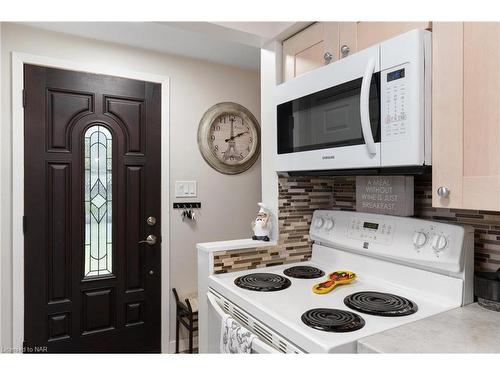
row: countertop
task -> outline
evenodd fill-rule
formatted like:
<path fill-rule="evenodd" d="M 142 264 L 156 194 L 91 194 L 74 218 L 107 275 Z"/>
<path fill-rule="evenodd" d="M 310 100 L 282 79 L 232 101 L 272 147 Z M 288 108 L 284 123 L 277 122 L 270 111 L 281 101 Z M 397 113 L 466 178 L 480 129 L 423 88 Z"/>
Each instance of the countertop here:
<path fill-rule="evenodd" d="M 464 307 L 458 308 L 389 330 L 358 340 L 358 353 L 500 353 L 500 312 L 488 310 L 475 303 Z"/>
<path fill-rule="evenodd" d="M 223 241 L 202 243 L 197 243 L 197 248 L 198 250 L 210 253 L 221 251 L 230 250 L 234 250 L 261 247 L 274 246 L 278 243 L 275 241 L 259 241 L 250 239 L 243 239 Z"/>

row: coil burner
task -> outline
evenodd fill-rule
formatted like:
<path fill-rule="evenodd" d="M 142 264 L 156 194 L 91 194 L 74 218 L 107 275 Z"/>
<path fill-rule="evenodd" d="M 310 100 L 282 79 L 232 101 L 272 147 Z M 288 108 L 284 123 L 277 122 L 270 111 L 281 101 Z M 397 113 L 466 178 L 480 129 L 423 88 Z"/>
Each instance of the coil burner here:
<path fill-rule="evenodd" d="M 291 281 L 287 278 L 276 274 L 268 273 L 254 273 L 238 277 L 234 281 L 235 285 L 241 288 L 250 290 L 255 291 L 260 291 L 264 292 L 277 291 L 282 290 L 287 288 L 291 285 Z"/>
<path fill-rule="evenodd" d="M 315 267 L 309 266 L 295 266 L 287 269 L 282 272 L 287 276 L 295 278 L 304 279 L 312 279 L 321 277 L 325 275 L 325 272 Z"/>
<path fill-rule="evenodd" d="M 359 312 L 372 315 L 393 317 L 410 315 L 414 313 L 418 310 L 418 306 L 412 301 L 406 298 L 392 294 L 369 291 L 365 291 L 352 294 L 344 298 L 344 304 L 349 307 Z"/>
<path fill-rule="evenodd" d="M 317 308 L 306 311 L 301 317 L 302 322 L 315 329 L 330 332 L 350 332 L 358 330 L 364 327 L 365 323 L 364 319 L 357 314 L 348 311 L 336 309 L 321 308 Z"/>

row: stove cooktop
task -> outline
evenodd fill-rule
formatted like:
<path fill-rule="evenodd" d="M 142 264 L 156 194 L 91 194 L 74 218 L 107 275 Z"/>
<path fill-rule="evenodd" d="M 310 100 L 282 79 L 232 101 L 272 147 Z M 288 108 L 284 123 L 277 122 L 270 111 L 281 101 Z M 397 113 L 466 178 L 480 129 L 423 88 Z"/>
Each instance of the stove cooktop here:
<path fill-rule="evenodd" d="M 263 326 L 267 327 L 274 340 L 283 339 L 305 352 L 323 353 L 356 352 L 357 341 L 361 338 L 434 315 L 460 306 L 471 301 L 472 292 L 469 268 L 473 263 L 472 230 L 464 227 L 416 219 L 356 212 L 315 210 L 309 234 L 313 242 L 311 260 L 294 264 L 270 266 L 263 271 L 278 275 L 292 284 L 287 287 L 268 293 L 260 293 L 238 286 L 234 279 L 242 278 L 251 272 L 247 270 L 224 274 L 209 275 L 208 288 L 221 295 Z M 357 274 L 357 278 L 350 283 L 339 286 L 327 294 L 314 294 L 311 288 L 322 279 L 290 278 L 284 271 L 297 266 L 314 267 L 324 271 L 349 270 Z M 358 315 L 365 323 L 362 328 L 350 331 L 333 333 L 317 323 L 335 317 L 334 322 L 346 320 L 349 316 L 355 322 Z M 430 240 L 416 253 L 414 244 L 416 233 L 425 234 Z M 441 252 L 436 253 L 431 245 L 437 241 L 445 246 Z M 315 326 L 308 326 L 304 320 Z"/>
<path fill-rule="evenodd" d="M 291 281 L 287 278 L 280 275 L 275 274 L 271 273 L 254 273 L 245 275 L 239 277 L 234 280 L 234 284 L 239 287 L 244 289 L 261 292 L 269 292 L 282 290 L 287 288 L 291 285 Z"/>
<path fill-rule="evenodd" d="M 364 327 L 365 321 L 360 315 L 346 310 L 323 308 L 316 308 L 306 311 L 301 317 L 302 322 L 308 326 L 318 330 L 329 332 L 350 332 L 358 330 Z"/>
<path fill-rule="evenodd" d="M 318 268 L 311 266 L 304 266 L 295 266 L 285 269 L 283 272 L 286 276 L 295 278 L 304 279 L 312 279 L 321 277 L 325 275 L 325 272 Z"/>
<path fill-rule="evenodd" d="M 277 278 L 286 284 L 291 283 L 282 289 L 272 289 L 267 293 L 258 292 L 254 288 L 237 285 L 250 275 L 250 285 L 254 286 L 255 279 L 258 285 L 260 277 L 248 270 L 209 276 L 209 286 L 252 316 L 307 352 L 354 352 L 357 339 L 460 306 L 444 298 L 437 299 L 421 291 L 429 285 L 445 281 L 438 275 L 430 280 L 416 282 L 413 289 L 401 288 L 392 280 L 374 277 L 373 269 L 386 276 L 387 271 L 377 263 L 378 268 L 370 262 L 365 265 L 355 263 L 348 259 L 339 259 L 338 264 L 325 264 L 308 261 L 295 266 L 306 266 L 321 269 L 348 269 L 357 273 L 357 279 L 349 284 L 340 286 L 327 294 L 321 295 L 313 293 L 311 287 L 319 281 L 315 279 L 291 279 L 283 272 L 293 265 L 279 265 L 266 268 L 267 274 Z M 410 297 L 414 305 L 419 307 L 413 314 L 391 318 L 369 314 L 352 310 L 343 303 L 345 298 L 356 293 L 376 290 L 379 293 L 384 293 Z M 317 308 L 348 311 L 361 317 L 365 324 L 360 329 L 335 333 L 306 325 L 302 319 L 303 313 Z M 417 280 L 419 275 L 405 268 L 403 273 L 411 280 Z M 356 256 L 351 256 L 357 260 Z"/>
<path fill-rule="evenodd" d="M 416 303 L 404 297 L 392 294 L 370 291 L 362 291 L 350 295 L 344 298 L 344 304 L 352 309 L 362 313 L 379 316 L 392 317 L 399 317 L 414 314 L 418 309 Z"/>

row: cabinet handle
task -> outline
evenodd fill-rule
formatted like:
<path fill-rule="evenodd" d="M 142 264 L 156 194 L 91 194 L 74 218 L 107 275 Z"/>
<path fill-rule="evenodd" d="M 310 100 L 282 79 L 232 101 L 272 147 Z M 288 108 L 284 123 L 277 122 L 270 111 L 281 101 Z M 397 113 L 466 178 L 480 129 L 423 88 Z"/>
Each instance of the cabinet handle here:
<path fill-rule="evenodd" d="M 437 189 L 437 193 L 440 197 L 445 198 L 449 196 L 450 192 L 449 188 L 448 188 L 444 186 L 441 186 Z"/>
<path fill-rule="evenodd" d="M 329 52 L 325 52 L 323 58 L 324 56 L 325 65 L 329 64 L 333 59 L 333 55 Z"/>
<path fill-rule="evenodd" d="M 342 45 L 340 49 L 341 55 L 342 58 L 347 57 L 350 51 L 350 49 L 348 45 Z"/>

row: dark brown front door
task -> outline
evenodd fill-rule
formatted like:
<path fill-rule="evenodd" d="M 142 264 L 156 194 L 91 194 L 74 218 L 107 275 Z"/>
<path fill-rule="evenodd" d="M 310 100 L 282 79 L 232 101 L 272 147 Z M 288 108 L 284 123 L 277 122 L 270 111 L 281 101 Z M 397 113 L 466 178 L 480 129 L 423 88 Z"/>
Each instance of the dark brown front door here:
<path fill-rule="evenodd" d="M 25 351 L 39 351 L 46 347 L 49 352 L 159 352 L 161 338 L 160 199 L 161 173 L 160 112 L 160 84 L 121 78 L 26 65 L 24 69 L 25 95 L 25 245 L 24 251 L 25 273 Z M 138 243 L 149 235 L 157 236 L 156 244 Z M 148 217 L 156 217 L 156 223 L 148 222 Z"/>

